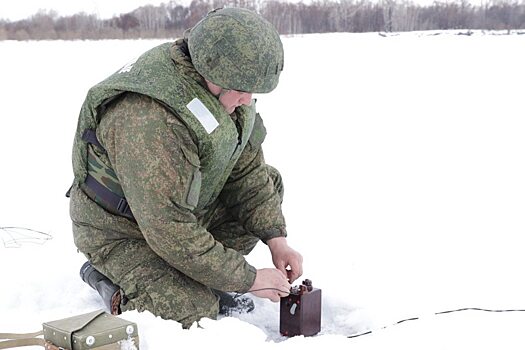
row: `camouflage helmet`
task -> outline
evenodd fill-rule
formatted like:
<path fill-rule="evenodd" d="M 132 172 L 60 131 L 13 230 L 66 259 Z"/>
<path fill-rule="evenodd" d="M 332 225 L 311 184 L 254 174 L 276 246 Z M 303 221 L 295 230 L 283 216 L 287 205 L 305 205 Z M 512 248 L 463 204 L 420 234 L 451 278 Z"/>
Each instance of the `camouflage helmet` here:
<path fill-rule="evenodd" d="M 194 67 L 205 79 L 225 89 L 256 93 L 266 93 L 271 91 L 277 86 L 280 73 L 283 69 L 284 59 L 283 47 L 277 30 L 266 20 L 256 13 L 246 9 L 238 8 L 221 8 L 211 12 L 191 29 L 188 36 L 188 43 L 190 54 Z"/>

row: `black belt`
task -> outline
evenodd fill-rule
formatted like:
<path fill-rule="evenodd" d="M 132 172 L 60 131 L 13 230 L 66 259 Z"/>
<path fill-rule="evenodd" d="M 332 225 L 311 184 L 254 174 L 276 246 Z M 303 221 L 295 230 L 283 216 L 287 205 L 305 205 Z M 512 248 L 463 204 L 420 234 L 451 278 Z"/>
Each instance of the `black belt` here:
<path fill-rule="evenodd" d="M 127 199 L 111 191 L 106 187 L 101 184 L 92 176 L 88 173 L 84 182 L 81 187 L 88 197 L 107 210 L 111 212 L 125 217 L 135 222 L 136 221 L 128 204 Z M 86 142 L 94 145 L 105 152 L 105 150 L 98 140 L 95 129 L 86 129 L 81 137 Z"/>
<path fill-rule="evenodd" d="M 85 191 L 88 196 L 93 200 L 98 203 L 102 202 L 102 206 L 106 209 L 117 214 L 125 217 L 135 222 L 135 219 L 126 199 L 126 198 L 120 196 L 107 189 L 106 187 L 102 185 L 92 176 L 88 174 L 84 183 L 83 186 L 87 187 L 90 191 Z M 94 193 L 95 198 L 91 198 L 90 192 Z"/>

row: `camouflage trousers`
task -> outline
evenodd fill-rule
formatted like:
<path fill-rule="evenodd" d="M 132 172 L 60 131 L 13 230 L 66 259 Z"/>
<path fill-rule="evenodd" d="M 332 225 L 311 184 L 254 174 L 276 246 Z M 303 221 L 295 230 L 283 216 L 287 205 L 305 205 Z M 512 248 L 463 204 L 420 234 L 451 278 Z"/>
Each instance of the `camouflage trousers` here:
<path fill-rule="evenodd" d="M 131 310 L 148 311 L 165 319 L 171 319 L 180 322 L 184 328 L 188 328 L 196 321 L 204 317 L 215 319 L 218 314 L 218 298 L 210 288 L 188 277 L 167 263 L 152 250 L 144 239 L 113 239 L 95 249 L 82 249 L 75 236 L 75 241 L 79 250 L 83 252 L 95 267 L 121 288 L 127 300 L 126 304 L 120 305 L 123 311 Z M 248 232 L 235 220 L 218 200 L 207 213 L 203 219 L 203 226 L 220 242 L 226 247 L 234 249 L 246 256 L 260 240 Z M 88 237 L 92 234 L 97 235 L 105 234 L 111 237 L 112 232 L 102 232 L 89 226 L 75 225 L 74 232 L 76 236 Z M 275 168 L 268 166 L 268 171 L 281 198 L 284 191 L 280 174 Z"/>

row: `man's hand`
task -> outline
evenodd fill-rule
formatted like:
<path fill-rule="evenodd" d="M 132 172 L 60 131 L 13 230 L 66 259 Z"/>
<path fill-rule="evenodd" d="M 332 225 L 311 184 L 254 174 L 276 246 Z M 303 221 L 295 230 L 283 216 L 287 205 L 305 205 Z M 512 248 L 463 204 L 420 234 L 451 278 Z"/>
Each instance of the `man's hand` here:
<path fill-rule="evenodd" d="M 278 302 L 280 298 L 288 296 L 291 286 L 286 277 L 287 276 L 280 271 L 272 268 L 267 268 L 263 269 L 258 269 L 254 283 L 248 292 L 250 292 L 258 297 L 267 298 L 274 302 Z"/>
<path fill-rule="evenodd" d="M 286 276 L 290 283 L 292 283 L 303 274 L 303 270 L 302 265 L 303 259 L 300 253 L 289 247 L 285 237 L 278 237 L 271 239 L 266 242 L 272 254 L 272 260 L 276 268 Z"/>

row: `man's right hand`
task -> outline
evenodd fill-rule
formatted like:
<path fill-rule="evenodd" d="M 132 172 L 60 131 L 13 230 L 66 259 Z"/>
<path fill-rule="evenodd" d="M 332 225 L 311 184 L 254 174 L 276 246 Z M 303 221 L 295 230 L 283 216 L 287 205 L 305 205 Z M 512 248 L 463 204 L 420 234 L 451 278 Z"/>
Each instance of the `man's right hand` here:
<path fill-rule="evenodd" d="M 280 301 L 280 298 L 288 296 L 291 286 L 285 274 L 279 270 L 274 268 L 265 268 L 263 269 L 258 269 L 254 283 L 250 289 L 249 292 L 260 298 L 267 298 L 274 302 Z"/>

